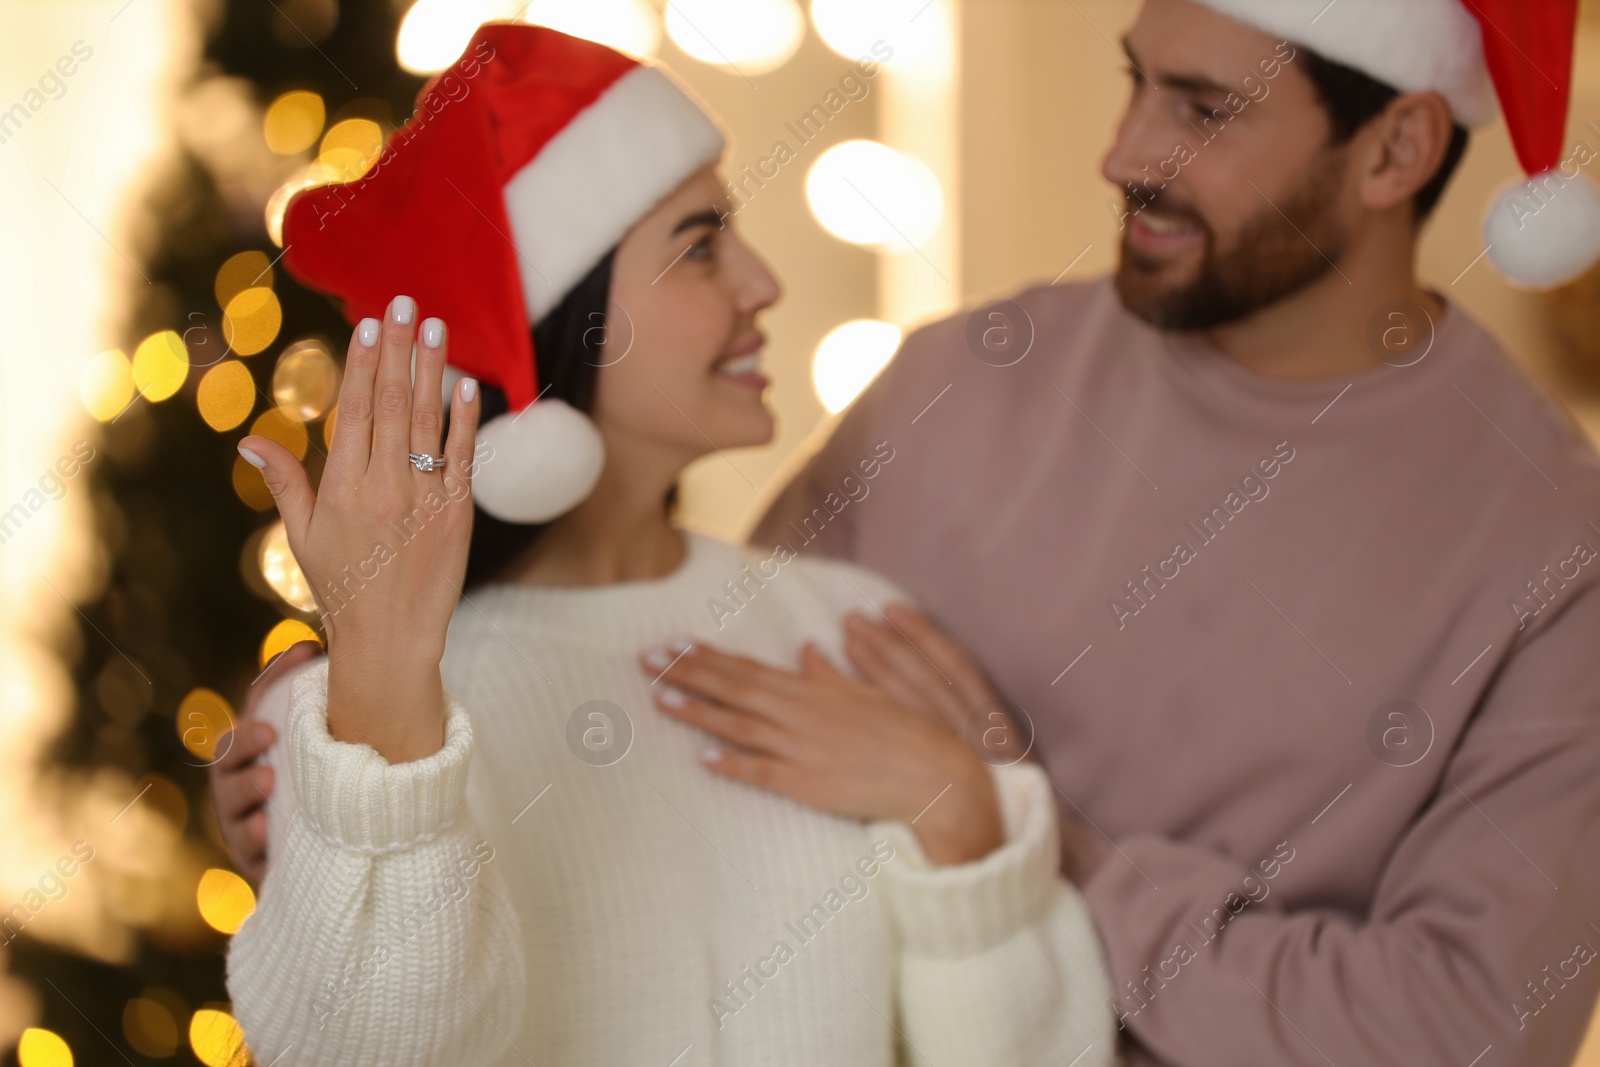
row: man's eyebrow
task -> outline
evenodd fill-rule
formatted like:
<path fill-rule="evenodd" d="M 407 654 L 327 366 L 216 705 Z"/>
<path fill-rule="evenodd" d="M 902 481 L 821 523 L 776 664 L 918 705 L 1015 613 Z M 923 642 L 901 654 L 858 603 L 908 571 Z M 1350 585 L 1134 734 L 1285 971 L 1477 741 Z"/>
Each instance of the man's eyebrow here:
<path fill-rule="evenodd" d="M 679 221 L 672 231 L 672 235 L 674 236 L 686 230 L 702 226 L 710 226 L 722 229 L 724 215 L 713 209 L 709 209 L 686 216 Z"/>
<path fill-rule="evenodd" d="M 1226 93 L 1234 90 L 1204 75 L 1192 74 L 1164 74 L 1156 78 L 1150 77 L 1139 63 L 1129 37 L 1125 35 L 1121 42 L 1127 57 L 1134 68 L 1145 80 L 1162 88 L 1167 88 L 1198 93 Z"/>

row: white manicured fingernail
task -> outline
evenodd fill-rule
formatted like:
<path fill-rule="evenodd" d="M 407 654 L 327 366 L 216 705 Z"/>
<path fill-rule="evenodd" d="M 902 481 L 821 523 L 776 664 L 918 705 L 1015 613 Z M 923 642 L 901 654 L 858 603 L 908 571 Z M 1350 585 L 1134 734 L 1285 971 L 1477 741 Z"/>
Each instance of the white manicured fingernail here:
<path fill-rule="evenodd" d="M 357 328 L 357 336 L 359 343 L 365 347 L 373 347 L 377 345 L 380 334 L 380 323 L 376 318 L 367 317 L 360 321 Z"/>
<path fill-rule="evenodd" d="M 413 299 L 404 295 L 398 295 L 391 301 L 390 310 L 393 321 L 400 325 L 410 325 L 415 313 L 415 303 Z"/>
<path fill-rule="evenodd" d="M 694 646 L 687 638 L 674 638 L 670 645 L 673 651 L 681 655 L 689 653 Z"/>
<path fill-rule="evenodd" d="M 660 697 L 661 702 L 670 708 L 680 708 L 686 703 L 686 696 L 683 691 L 671 686 L 665 686 L 662 691 Z"/>
<path fill-rule="evenodd" d="M 239 454 L 249 463 L 258 468 L 265 468 L 265 460 L 254 451 L 241 445 L 238 449 Z"/>
<path fill-rule="evenodd" d="M 723 757 L 723 752 L 720 748 L 712 746 L 703 750 L 702 754 L 702 758 L 707 762 L 713 763 L 720 762 Z"/>
<path fill-rule="evenodd" d="M 439 347 L 443 341 L 444 335 L 444 325 L 441 319 L 430 317 L 423 321 L 421 327 L 422 342 L 427 348 L 434 349 Z"/>
<path fill-rule="evenodd" d="M 671 658 L 664 652 L 657 650 L 653 650 L 646 654 L 645 659 L 646 663 L 654 669 L 663 670 L 667 668 L 671 662 Z"/>
<path fill-rule="evenodd" d="M 469 403 L 475 399 L 477 391 L 477 383 L 475 379 L 469 377 L 462 379 L 460 389 L 462 401 Z"/>

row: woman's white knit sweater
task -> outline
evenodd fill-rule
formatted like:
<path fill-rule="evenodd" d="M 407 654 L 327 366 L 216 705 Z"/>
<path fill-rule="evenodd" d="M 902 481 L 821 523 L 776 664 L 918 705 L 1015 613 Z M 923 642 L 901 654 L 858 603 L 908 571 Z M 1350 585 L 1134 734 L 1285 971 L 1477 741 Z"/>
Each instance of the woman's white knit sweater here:
<path fill-rule="evenodd" d="M 1079 894 L 1057 874 L 1058 844 L 1051 785 L 1032 763 L 994 769 L 1008 839 L 981 862 L 930 867 L 909 825 L 843 820 L 710 773 L 696 758 L 709 738 L 657 712 L 636 655 L 682 636 L 795 670 L 808 638 L 840 664 L 843 614 L 909 599 L 877 575 L 841 562 L 766 557 L 687 531 L 687 560 L 666 578 L 577 590 L 494 584 L 466 596 L 452 618 L 442 670 L 448 701 L 444 748 L 425 759 L 391 766 L 369 746 L 332 740 L 326 726 L 326 659 L 315 660 L 267 693 L 260 713 L 280 728 L 270 760 L 280 772 L 269 815 L 269 867 L 256 910 L 231 941 L 227 984 L 255 1061 L 263 1067 L 505 1065 L 684 1067 L 713 1064 L 884 1067 L 891 1064 L 1096 1066 L 1114 1061 L 1109 992 L 1098 941 Z"/>

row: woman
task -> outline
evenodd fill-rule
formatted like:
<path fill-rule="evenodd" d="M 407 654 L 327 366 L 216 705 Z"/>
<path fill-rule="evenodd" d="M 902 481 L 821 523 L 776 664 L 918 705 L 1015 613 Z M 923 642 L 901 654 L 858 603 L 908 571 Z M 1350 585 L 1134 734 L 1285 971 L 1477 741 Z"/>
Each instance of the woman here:
<path fill-rule="evenodd" d="M 287 684 L 270 864 L 256 911 L 232 940 L 227 973 L 236 1015 L 260 1064 L 847 1064 L 1105 1064 L 1113 1057 L 1107 983 L 1083 901 L 1059 876 L 1051 787 L 1036 765 L 989 766 L 933 710 L 943 702 L 861 647 L 849 656 L 866 679 L 837 667 L 844 616 L 902 598 L 885 580 L 846 564 L 795 558 L 749 585 L 753 554 L 671 524 L 674 485 L 685 465 L 714 450 L 770 441 L 756 317 L 779 298 L 778 283 L 732 228 L 716 168 L 722 137 L 676 85 L 606 49 L 535 27 L 487 24 L 448 75 L 470 85 L 398 135 L 370 184 L 295 198 L 285 225 L 290 269 L 361 313 L 388 284 L 411 286 L 354 329 L 327 467 L 316 495 L 290 452 L 254 435 L 239 450 L 262 470 L 324 615 L 329 649 Z M 815 698 L 775 703 L 765 717 L 735 714 L 700 694 L 764 666 L 802 667 Z M 706 610 L 732 581 L 747 591 L 732 620 Z M 948 660 L 973 708 L 987 697 L 970 665 Z M 532 318 L 532 355 L 496 326 Z M 489 225 L 475 226 L 435 177 Z M 514 278 L 482 267 L 498 253 Z"/>

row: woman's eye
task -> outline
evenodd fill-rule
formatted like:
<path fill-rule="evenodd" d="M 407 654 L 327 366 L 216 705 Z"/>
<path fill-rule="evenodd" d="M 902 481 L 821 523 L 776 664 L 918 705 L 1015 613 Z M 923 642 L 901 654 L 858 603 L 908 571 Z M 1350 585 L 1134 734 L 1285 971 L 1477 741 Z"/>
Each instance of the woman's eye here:
<path fill-rule="evenodd" d="M 712 244 L 713 236 L 708 235 L 692 245 L 685 253 L 685 258 L 701 260 L 709 260 L 713 254 Z"/>

